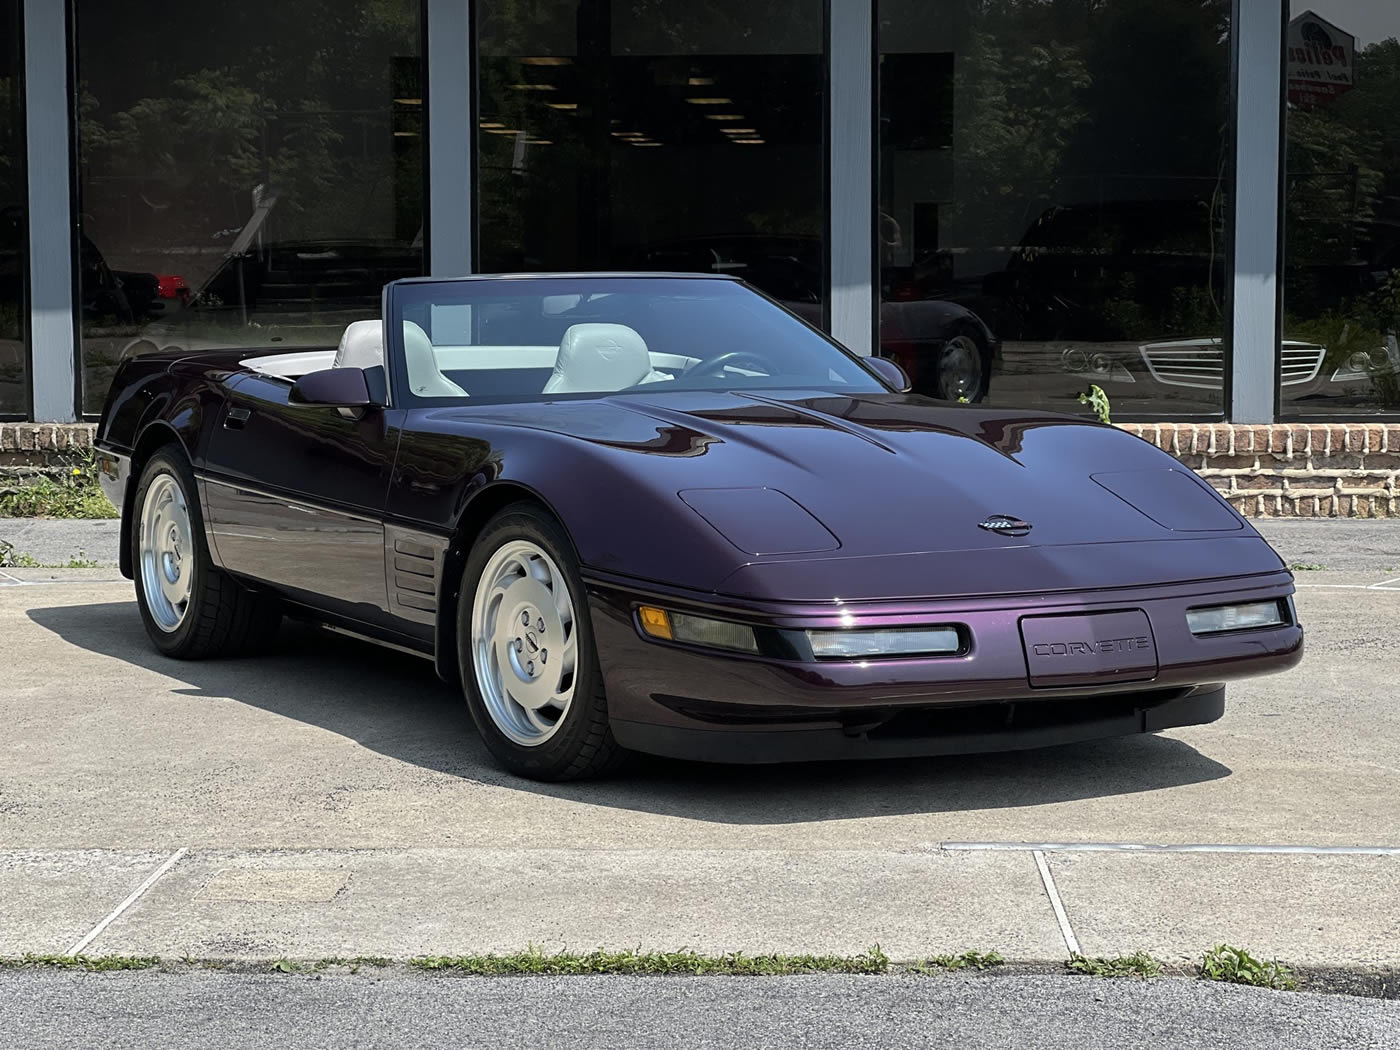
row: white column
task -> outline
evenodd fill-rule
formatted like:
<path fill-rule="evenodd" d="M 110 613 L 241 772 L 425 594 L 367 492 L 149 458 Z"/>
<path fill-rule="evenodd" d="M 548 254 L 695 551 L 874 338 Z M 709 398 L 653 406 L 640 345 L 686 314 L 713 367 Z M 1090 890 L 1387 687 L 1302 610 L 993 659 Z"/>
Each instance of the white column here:
<path fill-rule="evenodd" d="M 876 304 L 873 282 L 875 265 L 874 184 L 874 0 L 829 0 L 829 202 L 829 251 L 831 278 L 829 313 L 833 337 L 862 356 L 872 354 Z"/>
<path fill-rule="evenodd" d="M 23 12 L 27 153 L 32 418 L 42 422 L 73 422 L 77 403 L 73 255 L 75 221 L 72 198 L 71 126 L 66 4 L 55 0 L 24 0 Z"/>
<path fill-rule="evenodd" d="M 425 94 L 428 168 L 428 268 L 430 275 L 446 277 L 466 275 L 472 271 L 472 235 L 474 116 L 474 78 L 471 0 L 425 0 L 426 19 L 427 81 Z"/>
<path fill-rule="evenodd" d="M 1259 424 L 1273 422 L 1277 392 L 1277 353 L 1280 340 L 1279 319 L 1279 229 L 1282 146 L 1283 39 L 1287 0 L 1238 0 L 1234 33 L 1236 41 L 1236 112 L 1234 210 L 1235 214 L 1231 397 L 1227 417 L 1234 423 Z"/>

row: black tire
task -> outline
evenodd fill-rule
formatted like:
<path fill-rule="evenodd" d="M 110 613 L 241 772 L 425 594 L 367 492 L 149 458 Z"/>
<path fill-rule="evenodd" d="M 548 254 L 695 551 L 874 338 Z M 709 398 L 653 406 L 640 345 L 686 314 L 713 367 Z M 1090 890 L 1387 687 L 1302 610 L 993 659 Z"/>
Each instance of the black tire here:
<path fill-rule="evenodd" d="M 616 742 L 609 724 L 606 697 L 588 610 L 586 592 L 568 537 L 556 519 L 534 503 L 516 503 L 505 508 L 490 519 L 474 543 L 464 566 L 457 608 L 457 652 L 465 696 L 472 717 L 489 752 L 507 770 L 526 779 L 551 782 L 596 778 L 612 772 L 624 762 L 627 754 Z M 576 652 L 572 698 L 551 737 L 538 744 L 523 745 L 511 739 L 495 722 L 481 693 L 472 638 L 477 589 L 482 576 L 493 556 L 509 543 L 522 540 L 535 544 L 544 551 L 564 575 L 573 609 Z"/>
<path fill-rule="evenodd" d="M 182 450 L 172 443 L 154 453 L 144 466 L 132 504 L 129 537 L 138 608 L 149 638 L 159 651 L 172 658 L 194 660 L 250 652 L 265 646 L 275 635 L 282 617 L 279 601 L 244 586 L 214 565 L 208 550 L 195 478 Z M 177 627 L 164 629 L 153 614 L 142 558 L 143 521 L 147 495 L 154 483 L 166 478 L 175 480 L 188 513 L 190 530 L 188 555 L 182 561 L 182 571 L 193 571 L 187 604 Z"/>
<path fill-rule="evenodd" d="M 985 398 L 989 390 L 992 361 L 991 349 L 982 333 L 975 326 L 961 321 L 950 331 L 946 342 L 928 361 L 929 378 L 927 384 L 935 397 L 946 400 L 957 401 L 959 396 L 955 391 L 945 386 L 942 364 L 944 355 L 948 352 L 955 340 L 964 340 L 975 346 L 980 363 L 980 382 L 973 393 L 965 395 L 968 403 L 977 403 Z"/>

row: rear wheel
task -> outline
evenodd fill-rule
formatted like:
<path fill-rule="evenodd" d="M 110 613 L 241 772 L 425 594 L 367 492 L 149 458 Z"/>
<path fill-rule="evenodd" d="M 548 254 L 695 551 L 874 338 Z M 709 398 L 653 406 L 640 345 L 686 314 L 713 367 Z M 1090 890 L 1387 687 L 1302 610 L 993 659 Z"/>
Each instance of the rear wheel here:
<path fill-rule="evenodd" d="M 143 469 L 134 499 L 130 538 L 138 608 L 149 637 L 159 651 L 174 658 L 199 659 L 245 651 L 270 640 L 282 617 L 276 600 L 249 590 L 214 565 L 208 551 L 193 473 L 178 446 L 169 445 L 152 455 Z"/>
<path fill-rule="evenodd" d="M 540 508 L 519 503 L 497 514 L 486 526 L 467 559 L 460 591 L 458 614 L 458 652 L 469 709 L 489 751 L 509 771 L 532 779 L 554 781 L 596 777 L 614 769 L 624 757 L 609 729 L 606 700 L 581 578 L 567 539 L 558 523 Z"/>

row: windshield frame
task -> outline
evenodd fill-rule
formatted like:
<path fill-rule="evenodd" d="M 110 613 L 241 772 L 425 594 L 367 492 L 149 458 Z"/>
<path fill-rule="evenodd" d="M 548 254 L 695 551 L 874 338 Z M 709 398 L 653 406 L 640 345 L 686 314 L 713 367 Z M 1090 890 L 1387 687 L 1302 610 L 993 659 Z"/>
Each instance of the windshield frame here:
<path fill-rule="evenodd" d="M 410 390 L 404 345 L 403 323 L 405 308 L 432 300 L 421 290 L 429 286 L 543 282 L 575 284 L 566 294 L 590 294 L 602 290 L 595 286 L 611 282 L 652 282 L 721 283 L 736 286 L 763 303 L 763 308 L 780 312 L 785 320 L 801 327 L 851 364 L 871 385 L 864 388 L 843 383 L 812 383 L 755 387 L 756 392 L 770 394 L 785 390 L 799 390 L 809 392 L 863 394 L 895 392 L 883 377 L 867 366 L 864 359 L 776 300 L 738 278 L 726 275 L 645 272 L 595 273 L 544 273 L 476 275 L 459 278 L 416 277 L 397 280 L 386 285 L 383 292 L 384 346 L 392 403 L 401 408 L 463 407 L 508 404 L 540 404 L 568 400 L 588 400 L 640 394 L 650 397 L 667 393 L 670 383 L 653 383 L 612 391 L 465 397 L 416 395 Z M 675 392 L 715 392 L 724 388 L 718 384 L 714 388 L 676 387 Z"/>

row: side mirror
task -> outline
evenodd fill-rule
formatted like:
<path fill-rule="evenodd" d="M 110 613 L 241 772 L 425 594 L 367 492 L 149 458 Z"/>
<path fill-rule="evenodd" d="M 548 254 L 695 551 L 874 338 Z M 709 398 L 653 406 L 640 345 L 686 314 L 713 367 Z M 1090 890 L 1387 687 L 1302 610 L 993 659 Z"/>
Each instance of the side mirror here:
<path fill-rule="evenodd" d="M 289 394 L 289 402 L 300 405 L 338 408 L 359 409 L 375 407 L 380 403 L 371 395 L 367 376 L 363 369 L 351 367 L 340 367 L 308 373 L 296 380 Z"/>
<path fill-rule="evenodd" d="M 900 393 L 909 393 L 912 389 L 912 384 L 908 376 L 899 364 L 888 358 L 873 356 L 865 359 L 866 367 L 880 379 Z"/>

